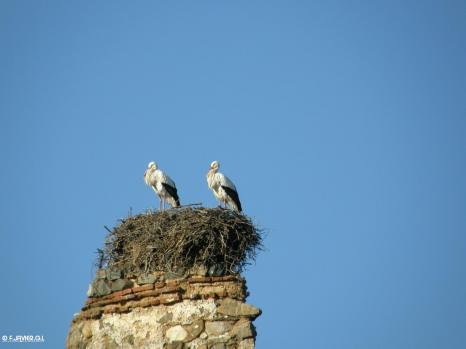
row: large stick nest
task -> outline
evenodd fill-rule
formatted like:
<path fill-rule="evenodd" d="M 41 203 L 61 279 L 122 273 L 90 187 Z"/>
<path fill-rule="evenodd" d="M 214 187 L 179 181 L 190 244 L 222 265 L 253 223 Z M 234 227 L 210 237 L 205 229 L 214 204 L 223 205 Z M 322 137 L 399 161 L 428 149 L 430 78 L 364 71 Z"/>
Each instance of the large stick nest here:
<path fill-rule="evenodd" d="M 241 272 L 246 265 L 254 261 L 258 250 L 262 249 L 262 240 L 261 231 L 255 227 L 250 218 L 244 215 L 231 210 L 216 208 L 212 209 L 187 207 L 159 212 L 151 212 L 130 217 L 122 221 L 120 225 L 111 230 L 106 239 L 105 247 L 101 254 L 100 263 L 105 262 L 107 267 L 121 270 L 125 275 L 133 274 L 137 275 L 160 271 L 167 272 L 174 272 L 187 271 L 193 268 L 201 267 L 210 270 L 216 270 L 216 274 L 225 274 Z"/>

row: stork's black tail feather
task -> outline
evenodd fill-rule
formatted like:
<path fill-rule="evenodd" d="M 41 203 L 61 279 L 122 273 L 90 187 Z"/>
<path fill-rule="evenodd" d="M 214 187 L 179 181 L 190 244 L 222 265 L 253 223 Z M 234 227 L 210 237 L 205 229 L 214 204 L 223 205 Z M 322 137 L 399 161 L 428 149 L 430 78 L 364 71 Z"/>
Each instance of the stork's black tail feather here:
<path fill-rule="evenodd" d="M 225 191 L 227 194 L 235 204 L 239 212 L 243 211 L 242 210 L 241 204 L 239 198 L 239 196 L 236 190 L 233 189 L 225 186 L 222 186 L 222 187 Z"/>
<path fill-rule="evenodd" d="M 165 189 L 174 200 L 176 204 L 177 205 L 173 207 L 179 207 L 180 205 L 179 196 L 178 196 L 176 187 L 173 187 L 165 183 L 162 183 L 162 184 Z"/>

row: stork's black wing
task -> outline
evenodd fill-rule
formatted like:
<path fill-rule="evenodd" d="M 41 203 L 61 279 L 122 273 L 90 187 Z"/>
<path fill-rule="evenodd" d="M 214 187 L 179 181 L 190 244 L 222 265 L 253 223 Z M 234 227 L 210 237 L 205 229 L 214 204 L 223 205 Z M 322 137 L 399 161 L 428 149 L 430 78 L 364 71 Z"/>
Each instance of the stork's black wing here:
<path fill-rule="evenodd" d="M 170 196 L 172 196 L 175 201 L 177 206 L 181 206 L 180 205 L 179 197 L 178 196 L 176 187 L 170 186 L 170 185 L 166 183 L 162 183 L 162 185 L 167 192 L 168 192 Z"/>
<path fill-rule="evenodd" d="M 241 204 L 239 198 L 237 191 L 229 187 L 223 186 L 222 187 L 230 198 L 231 198 L 236 205 L 238 209 L 239 212 L 243 211 L 242 210 Z"/>

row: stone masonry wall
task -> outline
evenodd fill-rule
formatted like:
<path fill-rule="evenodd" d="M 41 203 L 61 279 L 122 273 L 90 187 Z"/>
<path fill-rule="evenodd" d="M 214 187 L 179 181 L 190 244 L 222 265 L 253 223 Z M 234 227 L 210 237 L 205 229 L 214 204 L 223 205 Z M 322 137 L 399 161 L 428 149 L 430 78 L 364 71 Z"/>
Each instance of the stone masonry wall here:
<path fill-rule="evenodd" d="M 256 333 L 252 321 L 261 314 L 261 310 L 244 302 L 247 295 L 245 281 L 240 275 L 217 276 L 195 275 L 181 276 L 170 273 L 162 273 L 122 278 L 119 272 L 104 270 L 98 270 L 96 278 L 89 288 L 87 301 L 80 312 L 74 316 L 68 335 L 66 345 L 68 349 L 88 348 L 93 349 L 110 348 L 201 349 L 253 349 Z"/>

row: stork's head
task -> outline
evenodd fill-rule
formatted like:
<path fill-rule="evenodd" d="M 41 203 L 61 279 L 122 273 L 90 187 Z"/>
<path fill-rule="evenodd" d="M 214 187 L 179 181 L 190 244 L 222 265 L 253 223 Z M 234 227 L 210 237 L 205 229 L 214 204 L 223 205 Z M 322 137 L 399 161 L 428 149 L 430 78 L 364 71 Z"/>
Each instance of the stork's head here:
<path fill-rule="evenodd" d="M 157 167 L 156 163 L 152 161 L 148 164 L 147 168 L 144 173 L 144 178 L 147 184 L 147 180 L 148 180 L 146 177 L 147 175 L 153 173 L 157 168 Z"/>
<path fill-rule="evenodd" d="M 219 168 L 220 164 L 218 161 L 213 161 L 210 166 L 210 169 L 215 170 L 217 170 Z"/>

